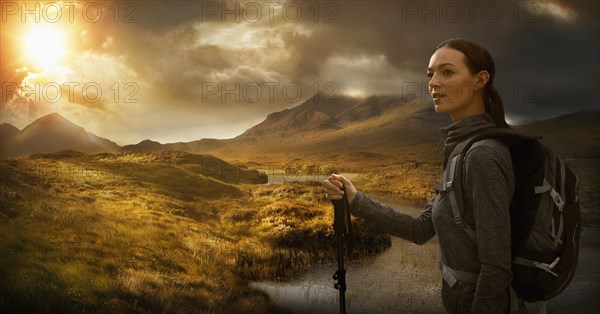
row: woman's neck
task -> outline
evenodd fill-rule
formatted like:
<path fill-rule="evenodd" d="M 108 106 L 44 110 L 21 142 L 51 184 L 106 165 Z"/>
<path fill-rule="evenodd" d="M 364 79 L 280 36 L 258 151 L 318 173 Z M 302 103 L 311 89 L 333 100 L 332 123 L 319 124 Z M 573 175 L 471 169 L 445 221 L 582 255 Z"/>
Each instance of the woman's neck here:
<path fill-rule="evenodd" d="M 461 120 L 467 117 L 482 114 L 486 112 L 482 95 L 481 97 L 475 97 L 472 103 L 457 110 L 450 112 L 449 113 L 452 120 L 454 122 Z"/>

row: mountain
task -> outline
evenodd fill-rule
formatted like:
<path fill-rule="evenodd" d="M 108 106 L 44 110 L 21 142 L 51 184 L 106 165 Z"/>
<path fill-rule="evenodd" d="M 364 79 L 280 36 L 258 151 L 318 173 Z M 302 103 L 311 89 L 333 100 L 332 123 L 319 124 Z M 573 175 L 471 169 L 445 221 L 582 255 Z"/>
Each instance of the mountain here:
<path fill-rule="evenodd" d="M 94 143 L 104 148 L 108 151 L 116 151 L 120 149 L 121 147 L 117 144 L 116 143 L 105 138 L 100 137 L 90 132 L 87 132 L 89 139 Z"/>
<path fill-rule="evenodd" d="M 348 97 L 341 96 L 335 97 L 326 97 L 322 94 L 318 94 L 300 105 L 293 108 L 269 114 L 265 120 L 259 124 L 249 129 L 240 136 L 243 137 L 259 137 L 277 132 L 282 133 L 295 133 L 299 131 L 308 131 L 338 129 L 341 127 L 337 117 L 338 114 L 349 108 L 356 103 L 355 99 Z"/>
<path fill-rule="evenodd" d="M 7 142 L 13 139 L 20 131 L 19 129 L 10 124 L 6 123 L 2 123 L 1 125 L 0 123 L 0 144 L 2 145 Z"/>
<path fill-rule="evenodd" d="M 404 154 L 414 154 L 415 150 L 407 151 L 406 147 L 417 145 L 416 154 L 434 154 L 436 142 L 441 138 L 439 128 L 451 122 L 447 116 L 436 114 L 433 108 L 420 99 L 393 95 L 372 96 L 365 99 L 358 99 L 344 96 L 328 97 L 318 94 L 296 107 L 269 114 L 264 121 L 252 127 L 236 138 L 224 140 L 205 139 L 184 143 L 163 144 L 167 149 L 180 150 L 195 153 L 211 154 L 233 161 L 267 160 L 279 162 L 291 159 L 300 159 L 304 158 L 321 159 L 325 155 L 346 155 L 346 159 L 351 159 L 350 153 L 362 153 L 367 154 L 378 153 L 394 158 Z"/>
<path fill-rule="evenodd" d="M 542 141 L 546 142 L 556 151 L 561 155 L 568 157 L 600 157 L 600 110 L 589 110 L 585 111 L 562 115 L 548 119 L 514 127 L 516 129 L 526 134 L 542 136 Z"/>
<path fill-rule="evenodd" d="M 436 149 L 437 143 L 443 138 L 438 129 L 451 123 L 448 115 L 435 113 L 432 105 L 422 99 L 405 97 L 397 95 L 377 95 L 361 99 L 342 96 L 328 97 L 318 94 L 295 107 L 270 114 L 264 120 L 233 139 L 202 139 L 197 141 L 162 144 L 148 139 L 138 143 L 121 148 L 115 143 L 87 132 L 58 114 L 52 114 L 38 119 L 21 131 L 8 124 L 0 125 L 1 154 L 3 158 L 11 158 L 35 152 L 49 152 L 61 150 L 73 150 L 88 153 L 119 150 L 145 152 L 171 150 L 199 154 L 211 154 L 232 162 L 246 162 L 251 161 L 281 164 L 293 160 L 304 160 L 323 162 L 363 163 L 364 155 L 382 165 L 391 161 L 434 159 L 442 152 Z M 518 130 L 533 135 L 543 135 L 545 140 L 563 156 L 596 156 L 600 150 L 600 111 L 587 111 L 557 117 L 514 127 Z"/>
<path fill-rule="evenodd" d="M 81 127 L 76 125 L 57 113 L 53 113 L 42 117 L 34 121 L 5 143 L 3 141 L 2 158 L 13 158 L 35 153 L 41 153 L 54 152 L 64 150 L 71 150 L 86 153 L 95 153 L 113 151 L 119 147 L 115 143 L 87 132 Z"/>
<path fill-rule="evenodd" d="M 401 96 L 387 95 L 385 96 L 372 96 L 362 100 L 343 96 L 326 98 L 316 97 L 311 98 L 297 107 L 270 114 L 264 121 L 243 133 L 239 138 L 244 138 L 274 135 L 280 136 L 285 134 L 293 136 L 303 132 L 332 131 L 343 129 L 353 124 L 370 121 L 375 125 L 379 124 L 374 119 L 385 120 L 390 117 L 399 117 L 419 110 L 415 106 L 414 99 L 405 99 Z M 401 107 L 411 108 L 407 110 L 395 110 Z"/>
<path fill-rule="evenodd" d="M 124 151 L 149 152 L 156 151 L 160 151 L 164 150 L 164 148 L 162 144 L 158 142 L 147 139 L 136 144 L 128 145 L 124 146 L 119 150 Z"/>

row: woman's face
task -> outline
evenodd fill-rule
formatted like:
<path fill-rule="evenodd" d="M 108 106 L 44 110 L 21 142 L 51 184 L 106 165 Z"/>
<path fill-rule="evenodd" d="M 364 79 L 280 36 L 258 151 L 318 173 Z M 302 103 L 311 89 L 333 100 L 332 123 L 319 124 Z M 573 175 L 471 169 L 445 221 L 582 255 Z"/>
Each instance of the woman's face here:
<path fill-rule="evenodd" d="M 447 47 L 443 47 L 435 51 L 430 60 L 427 72 L 429 79 L 429 91 L 432 97 L 436 112 L 441 113 L 450 113 L 453 118 L 467 116 L 469 111 L 473 111 L 475 91 L 481 87 L 480 76 L 476 74 L 472 75 L 464 62 L 465 57 L 463 53 L 457 50 Z"/>

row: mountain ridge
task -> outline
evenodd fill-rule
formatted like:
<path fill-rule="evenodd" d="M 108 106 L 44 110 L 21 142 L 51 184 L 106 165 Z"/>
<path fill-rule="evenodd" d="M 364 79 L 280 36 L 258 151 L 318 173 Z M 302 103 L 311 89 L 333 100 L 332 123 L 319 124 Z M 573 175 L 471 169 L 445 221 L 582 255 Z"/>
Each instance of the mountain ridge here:
<path fill-rule="evenodd" d="M 163 144 L 159 143 L 159 142 L 148 139 L 143 140 L 139 142 L 140 143 L 134 144 L 126 145 L 120 148 L 121 151 L 130 151 L 143 152 L 160 151 L 164 150 L 163 148 Z"/>
<path fill-rule="evenodd" d="M 55 112 L 38 118 L 34 121 L 8 139 L 2 141 L 0 149 L 0 157 L 4 159 L 20 157 L 34 153 L 48 153 L 66 150 L 71 150 L 86 153 L 96 153 L 114 151 L 118 148 L 117 144 L 107 139 L 95 135 L 87 131 L 82 127 L 75 124 L 58 113 Z"/>
<path fill-rule="evenodd" d="M 8 123 L 4 123 L 0 124 L 0 145 L 11 140 L 20 132 L 20 130 L 14 126 Z"/>
<path fill-rule="evenodd" d="M 452 122 L 447 115 L 436 113 L 430 105 L 417 98 L 406 98 L 400 95 L 374 95 L 363 99 L 341 96 L 329 98 L 319 94 L 296 106 L 269 114 L 264 120 L 232 139 L 216 139 L 204 138 L 193 141 L 162 144 L 150 139 L 121 147 L 110 140 L 94 135 L 57 113 L 53 113 L 39 118 L 20 131 L 6 122 L 0 125 L 1 158 L 13 158 L 36 152 L 49 152 L 63 150 L 73 150 L 88 153 L 119 151 L 155 151 L 172 150 L 213 155 L 235 161 L 245 161 L 270 158 L 276 156 L 278 160 L 326 154 L 333 151 L 343 152 L 368 151 L 404 158 L 409 155 L 430 156 L 435 153 L 435 145 L 442 137 L 438 130 Z M 598 131 L 600 112 L 594 110 L 568 114 L 527 124 L 514 126 L 517 130 L 536 135 L 544 135 L 550 139 L 550 144 L 565 146 L 564 151 L 578 152 L 582 150 L 572 138 L 581 138 L 580 131 L 586 135 L 581 141 L 590 141 L 600 139 L 589 134 Z M 413 146 L 421 147 L 415 152 L 404 149 Z M 560 131 L 555 127 L 556 123 L 564 126 Z"/>

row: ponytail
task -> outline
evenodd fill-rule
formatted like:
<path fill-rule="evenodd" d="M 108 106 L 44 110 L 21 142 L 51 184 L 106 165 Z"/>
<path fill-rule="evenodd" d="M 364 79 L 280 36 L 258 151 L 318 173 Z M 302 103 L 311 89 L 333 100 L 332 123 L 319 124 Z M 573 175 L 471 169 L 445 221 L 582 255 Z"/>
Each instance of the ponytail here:
<path fill-rule="evenodd" d="M 505 120 L 505 116 L 503 106 L 503 102 L 501 97 L 498 91 L 494 85 L 493 87 L 493 83 L 488 82 L 484 90 L 484 99 L 485 111 L 492 116 L 493 120 L 497 127 L 504 128 L 511 128 Z"/>

